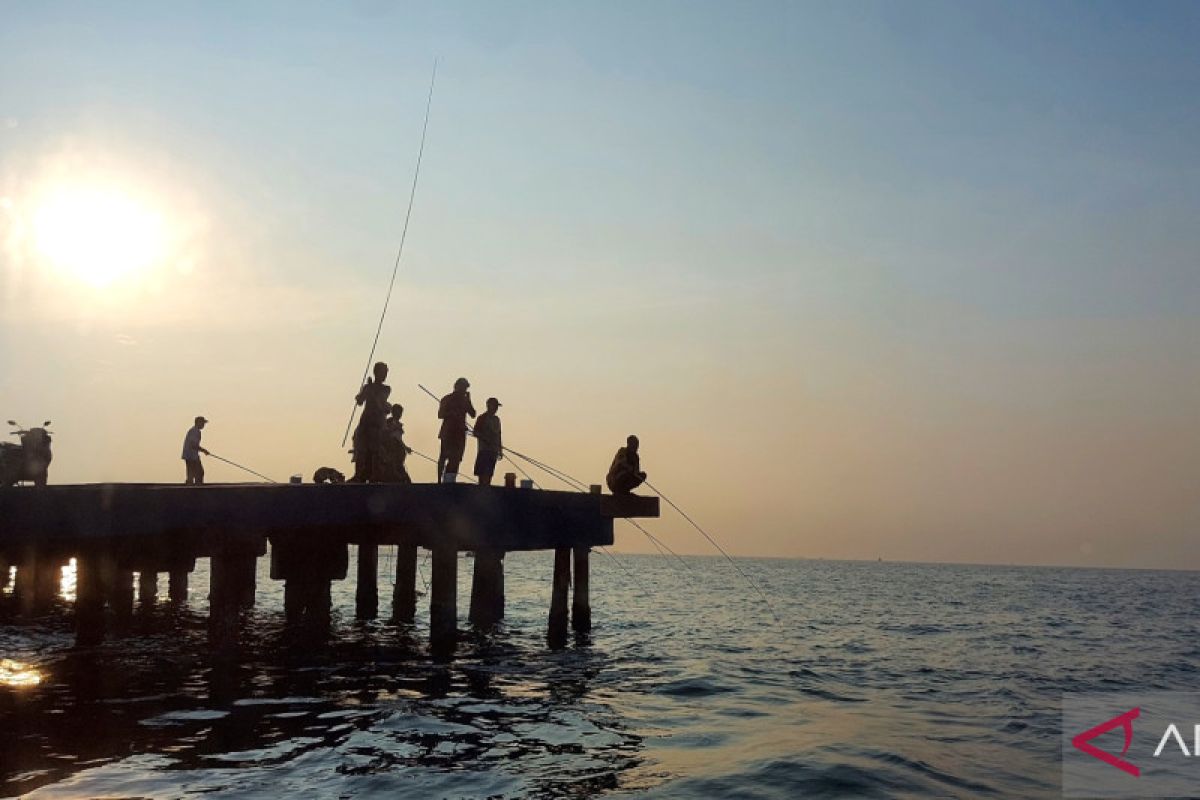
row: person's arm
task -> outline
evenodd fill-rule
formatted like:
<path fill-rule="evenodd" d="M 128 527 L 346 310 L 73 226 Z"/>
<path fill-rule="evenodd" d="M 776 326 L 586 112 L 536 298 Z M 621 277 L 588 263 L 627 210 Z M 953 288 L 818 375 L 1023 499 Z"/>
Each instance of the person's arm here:
<path fill-rule="evenodd" d="M 446 402 L 447 398 L 444 397 L 439 401 L 438 416 L 439 419 L 445 419 L 446 411 Z"/>
<path fill-rule="evenodd" d="M 362 405 L 365 401 L 368 390 L 372 383 L 372 379 L 368 378 L 366 384 L 361 388 L 359 393 L 355 396 L 356 405 Z"/>
<path fill-rule="evenodd" d="M 471 401 L 470 394 L 468 391 L 465 395 L 465 407 L 467 412 L 472 419 L 476 418 L 476 412 Z"/>
<path fill-rule="evenodd" d="M 503 458 L 504 453 L 502 443 L 502 427 L 499 418 L 496 418 L 495 424 L 496 442 L 496 447 L 498 455 L 498 458 Z"/>

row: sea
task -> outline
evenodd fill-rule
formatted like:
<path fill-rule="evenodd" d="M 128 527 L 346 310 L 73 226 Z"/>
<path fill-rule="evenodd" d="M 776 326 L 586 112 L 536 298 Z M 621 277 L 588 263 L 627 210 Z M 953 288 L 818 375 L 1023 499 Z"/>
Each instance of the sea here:
<path fill-rule="evenodd" d="M 132 620 L 97 649 L 73 649 L 68 574 L 57 607 L 37 620 L 14 617 L 11 583 L 0 596 L 0 795 L 37 798 L 348 797 L 479 798 L 724 798 L 1060 797 L 1060 711 L 1065 691 L 1195 689 L 1200 649 L 1196 615 L 1200 573 L 869 562 L 593 554 L 591 567 L 593 631 L 554 649 L 545 640 L 553 554 L 510 553 L 506 558 L 507 606 L 504 624 L 484 634 L 465 626 L 471 559 L 464 557 L 459 570 L 460 645 L 451 659 L 429 654 L 427 592 L 414 626 L 354 619 L 354 580 L 333 584 L 334 620 L 326 638 L 295 634 L 284 625 L 281 583 L 271 581 L 261 558 L 256 603 L 243 619 L 239 656 L 215 659 L 206 647 L 207 561 L 199 560 L 186 606 L 166 604 L 166 575 L 160 576 L 158 604 L 140 604 Z M 380 549 L 381 609 L 386 617 L 394 567 L 389 548 Z M 417 589 L 424 591 L 430 565 L 423 563 Z"/>

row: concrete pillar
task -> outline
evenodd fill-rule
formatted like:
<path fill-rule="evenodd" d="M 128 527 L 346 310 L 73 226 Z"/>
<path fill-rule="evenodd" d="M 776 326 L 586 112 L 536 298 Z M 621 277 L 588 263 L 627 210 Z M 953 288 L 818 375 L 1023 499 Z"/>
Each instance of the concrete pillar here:
<path fill-rule="evenodd" d="M 431 631 L 431 644 L 435 650 L 447 650 L 453 648 L 457 634 L 457 612 L 456 601 L 457 579 L 457 552 L 451 548 L 440 547 L 434 549 L 432 555 L 431 599 L 430 605 Z"/>
<path fill-rule="evenodd" d="M 568 592 L 570 584 L 571 556 L 571 548 L 557 548 L 555 552 L 554 568 L 548 630 L 548 641 L 552 647 L 560 646 L 566 642 L 568 623 Z"/>
<path fill-rule="evenodd" d="M 415 619 L 416 601 L 416 585 L 418 548 L 414 545 L 402 544 L 397 546 L 396 561 L 396 579 L 393 595 L 393 619 L 398 622 L 412 623 Z"/>
<path fill-rule="evenodd" d="M 591 630 L 591 614 L 589 594 L 589 547 L 575 547 L 573 551 L 574 571 L 573 598 L 571 616 L 572 627 L 576 632 L 585 633 Z"/>
<path fill-rule="evenodd" d="M 116 564 L 115 560 L 109 571 L 112 581 L 109 587 L 109 603 L 118 620 L 128 619 L 132 614 L 133 608 L 134 592 L 133 571 Z"/>
<path fill-rule="evenodd" d="M 169 574 L 169 582 L 168 591 L 169 599 L 172 604 L 183 604 L 187 602 L 188 593 L 189 571 L 185 569 L 172 569 Z"/>
<path fill-rule="evenodd" d="M 141 607 L 147 608 L 151 607 L 155 604 L 157 595 L 157 572 L 146 569 L 139 572 L 138 583 L 138 602 Z"/>
<path fill-rule="evenodd" d="M 240 553 L 233 557 L 231 565 L 234 573 L 231 577 L 234 583 L 233 589 L 237 604 L 242 607 L 252 607 L 255 603 L 258 557 L 252 553 Z"/>
<path fill-rule="evenodd" d="M 236 649 L 238 636 L 240 588 L 237 581 L 240 575 L 238 556 L 219 553 L 210 557 L 210 568 L 209 615 L 208 628 L 210 645 L 219 652 L 228 652 Z"/>
<path fill-rule="evenodd" d="M 363 543 L 358 546 L 356 595 L 356 616 L 360 619 L 374 619 L 378 614 L 378 545 L 373 543 Z"/>
<path fill-rule="evenodd" d="M 103 640 L 105 632 L 105 591 L 103 571 L 98 555 L 93 553 L 83 553 L 77 557 L 75 615 L 76 647 L 88 647 L 100 644 Z"/>
<path fill-rule="evenodd" d="M 504 602 L 503 553 L 498 551 L 479 550 L 475 554 L 469 618 L 473 625 L 485 628 L 493 625 L 504 617 Z"/>

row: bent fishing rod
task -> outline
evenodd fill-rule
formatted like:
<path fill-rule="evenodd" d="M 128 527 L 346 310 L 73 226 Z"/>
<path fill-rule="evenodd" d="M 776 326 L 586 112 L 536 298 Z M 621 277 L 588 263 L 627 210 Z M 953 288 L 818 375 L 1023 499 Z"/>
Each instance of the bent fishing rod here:
<path fill-rule="evenodd" d="M 383 325 L 385 320 L 401 260 L 414 203 L 426 139 L 437 69 L 437 59 L 435 58 L 432 73 L 420 143 L 406 214 L 399 245 L 383 307 L 360 384 L 365 384 L 370 371 Z M 352 426 L 358 403 L 356 402 L 352 407 L 341 445 L 344 448 Z"/>

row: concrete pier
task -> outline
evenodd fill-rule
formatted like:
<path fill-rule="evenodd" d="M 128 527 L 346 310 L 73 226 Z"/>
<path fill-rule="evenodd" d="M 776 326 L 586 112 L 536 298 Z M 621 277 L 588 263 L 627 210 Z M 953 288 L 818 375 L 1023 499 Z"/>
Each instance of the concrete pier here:
<path fill-rule="evenodd" d="M 364 542 L 358 545 L 356 577 L 356 616 L 360 619 L 375 619 L 378 614 L 378 545 Z"/>
<path fill-rule="evenodd" d="M 76 621 L 78 644 L 95 645 L 132 615 L 135 571 L 139 576 L 136 589 L 145 606 L 157 599 L 157 574 L 167 572 L 167 594 L 174 605 L 189 602 L 189 576 L 198 558 L 210 558 L 209 636 L 219 652 L 236 649 L 241 612 L 255 601 L 258 558 L 271 549 L 270 579 L 284 581 L 284 609 L 290 623 L 326 630 L 331 622 L 331 582 L 347 578 L 349 544 L 357 545 L 355 612 L 363 620 L 378 615 L 378 546 L 397 546 L 391 616 L 407 624 L 416 620 L 419 550 L 432 552 L 429 610 L 431 646 L 439 654 L 453 651 L 458 627 L 457 572 L 460 552 L 475 553 L 468 621 L 479 629 L 495 625 L 505 613 L 504 557 L 510 551 L 555 550 L 548 632 L 551 643 L 564 643 L 569 627 L 583 633 L 592 627 L 588 559 L 592 547 L 612 545 L 614 518 L 658 516 L 658 499 L 449 484 L 377 485 L 208 485 L 202 486 L 101 484 L 97 485 L 0 488 L 0 566 L 17 563 L 16 606 L 33 615 L 56 598 L 63 564 L 77 558 Z"/>
<path fill-rule="evenodd" d="M 503 553 L 493 550 L 480 550 L 475 553 L 469 616 L 471 624 L 480 628 L 487 628 L 493 626 L 503 618 L 505 601 L 504 590 Z"/>
<path fill-rule="evenodd" d="M 568 593 L 571 576 L 571 548 L 557 548 L 555 553 L 547 638 L 551 647 L 558 647 L 566 642 L 568 626 Z"/>
<path fill-rule="evenodd" d="M 573 595 L 571 617 L 572 628 L 578 633 L 588 633 L 591 629 L 591 611 L 589 595 L 589 548 L 576 546 L 573 550 Z"/>
<path fill-rule="evenodd" d="M 418 547 L 411 544 L 398 544 L 395 562 L 396 578 L 393 593 L 392 617 L 395 622 L 410 623 L 415 622 L 416 604 L 416 588 Z"/>
<path fill-rule="evenodd" d="M 430 629 L 431 645 L 435 651 L 453 650 L 457 636 L 457 573 L 458 559 L 456 550 L 443 546 L 433 548 L 430 604 Z"/>

